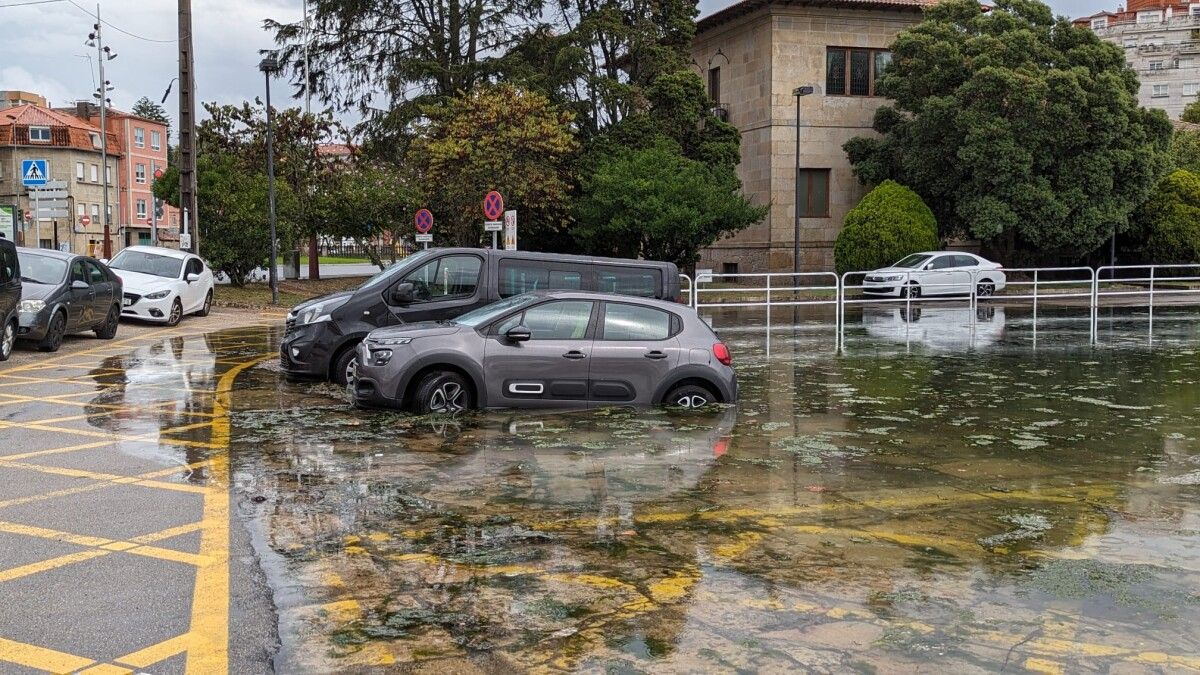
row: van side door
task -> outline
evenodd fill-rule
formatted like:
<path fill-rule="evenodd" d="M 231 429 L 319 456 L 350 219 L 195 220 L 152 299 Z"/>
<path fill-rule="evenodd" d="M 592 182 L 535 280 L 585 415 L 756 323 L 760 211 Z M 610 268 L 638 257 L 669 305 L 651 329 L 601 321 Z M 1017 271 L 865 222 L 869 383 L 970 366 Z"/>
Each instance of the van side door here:
<path fill-rule="evenodd" d="M 6 321 L 15 313 L 21 297 L 22 287 L 20 276 L 19 260 L 14 246 L 8 245 L 0 245 L 0 322 Z"/>
<path fill-rule="evenodd" d="M 404 323 L 412 323 L 424 321 L 448 320 L 488 302 L 483 279 L 484 260 L 481 255 L 466 253 L 452 253 L 432 259 L 413 270 L 395 282 L 384 291 L 384 299 L 390 313 Z M 402 300 L 398 295 L 402 288 L 411 287 L 411 297 Z"/>

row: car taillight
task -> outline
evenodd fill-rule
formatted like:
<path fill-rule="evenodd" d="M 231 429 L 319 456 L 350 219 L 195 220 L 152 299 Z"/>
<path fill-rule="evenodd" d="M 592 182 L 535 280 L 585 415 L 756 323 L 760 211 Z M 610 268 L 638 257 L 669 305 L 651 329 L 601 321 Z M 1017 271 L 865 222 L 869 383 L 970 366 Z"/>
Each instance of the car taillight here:
<path fill-rule="evenodd" d="M 713 346 L 713 353 L 716 359 L 721 363 L 727 366 L 731 366 L 732 358 L 730 352 L 724 343 L 715 343 Z"/>

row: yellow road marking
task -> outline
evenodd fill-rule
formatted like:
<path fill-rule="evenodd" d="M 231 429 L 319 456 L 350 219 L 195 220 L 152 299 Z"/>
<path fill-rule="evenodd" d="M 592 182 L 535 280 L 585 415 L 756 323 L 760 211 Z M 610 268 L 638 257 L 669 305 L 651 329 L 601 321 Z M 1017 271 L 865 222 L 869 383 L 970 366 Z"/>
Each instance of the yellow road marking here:
<path fill-rule="evenodd" d="M 30 575 L 74 564 L 109 554 L 109 551 L 94 549 L 65 555 L 38 562 L 25 565 L 0 572 L 0 582 L 4 582 Z"/>
<path fill-rule="evenodd" d="M 190 637 L 188 634 L 183 634 L 127 655 L 114 659 L 114 662 L 141 668 L 145 668 L 182 653 L 187 650 Z"/>
<path fill-rule="evenodd" d="M 52 671 L 58 673 L 67 673 L 79 670 L 93 664 L 93 660 L 53 650 L 8 640 L 0 638 L 0 661 L 5 661 L 30 668 Z"/>
<path fill-rule="evenodd" d="M 79 671 L 79 675 L 128 675 L 133 672 L 132 670 L 111 664 L 99 664 Z"/>

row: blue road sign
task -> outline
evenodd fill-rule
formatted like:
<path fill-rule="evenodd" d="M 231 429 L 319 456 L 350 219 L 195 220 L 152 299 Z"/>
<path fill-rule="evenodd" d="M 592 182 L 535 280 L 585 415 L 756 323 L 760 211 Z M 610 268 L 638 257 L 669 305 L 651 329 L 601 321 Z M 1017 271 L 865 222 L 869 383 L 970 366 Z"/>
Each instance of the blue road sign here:
<path fill-rule="evenodd" d="M 22 160 L 22 184 L 27 187 L 34 186 L 43 186 L 49 181 L 48 170 L 48 161 L 44 159 L 33 159 L 31 160 Z"/>

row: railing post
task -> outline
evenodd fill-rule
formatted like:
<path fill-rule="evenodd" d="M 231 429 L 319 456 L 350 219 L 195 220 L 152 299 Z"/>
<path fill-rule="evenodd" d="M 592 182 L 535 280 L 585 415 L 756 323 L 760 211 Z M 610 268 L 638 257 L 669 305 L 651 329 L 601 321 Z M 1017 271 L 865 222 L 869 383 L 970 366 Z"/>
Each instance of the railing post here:
<path fill-rule="evenodd" d="M 1033 293 L 1033 311 L 1034 329 L 1036 334 L 1036 326 L 1038 306 L 1038 284 L 1039 276 L 1038 269 L 1034 268 Z"/>
<path fill-rule="evenodd" d="M 1093 346 L 1097 341 L 1098 326 L 1099 278 L 1099 270 L 1096 268 L 1091 268 L 1092 282 L 1091 300 L 1090 335 L 1090 341 Z"/>
<path fill-rule="evenodd" d="M 766 275 L 766 296 L 767 306 L 766 310 L 767 326 L 767 336 L 769 341 L 771 325 L 771 307 L 772 303 L 771 292 L 771 279 L 772 275 L 769 271 Z"/>
<path fill-rule="evenodd" d="M 1150 265 L 1150 272 L 1149 299 L 1149 338 L 1152 344 L 1153 326 L 1154 302 L 1154 289 L 1156 266 Z"/>

